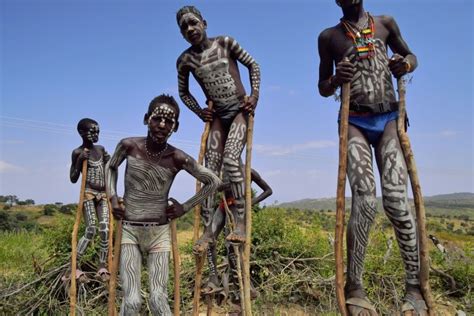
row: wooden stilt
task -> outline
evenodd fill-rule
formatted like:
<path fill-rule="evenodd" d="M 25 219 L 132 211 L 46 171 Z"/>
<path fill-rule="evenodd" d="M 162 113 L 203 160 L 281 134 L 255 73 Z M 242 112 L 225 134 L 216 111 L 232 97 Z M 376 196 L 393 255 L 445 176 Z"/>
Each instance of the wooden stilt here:
<path fill-rule="evenodd" d="M 344 257 L 343 252 L 344 230 L 345 206 L 345 187 L 346 181 L 347 159 L 348 129 L 349 106 L 350 100 L 350 83 L 344 83 L 342 86 L 342 102 L 340 112 L 339 139 L 339 160 L 337 184 L 336 213 L 335 244 L 334 242 L 335 253 L 336 273 L 336 297 L 340 313 L 344 316 L 348 316 L 348 311 L 346 306 L 344 290 Z"/>
<path fill-rule="evenodd" d="M 176 220 L 172 220 L 170 224 L 171 230 L 172 253 L 173 257 L 174 273 L 174 316 L 180 316 L 180 260 L 178 244 L 177 239 L 177 233 Z"/>
<path fill-rule="evenodd" d="M 205 260 L 205 254 L 196 254 L 195 258 L 196 264 L 196 273 L 194 290 L 193 305 L 193 316 L 199 316 L 200 295 L 202 276 L 203 267 Z M 211 123 L 206 121 L 204 131 L 201 137 L 201 141 L 199 154 L 198 159 L 198 164 L 202 165 L 203 164 L 207 141 L 209 135 Z M 195 244 L 199 238 L 199 231 L 201 219 L 201 204 L 198 204 L 195 208 L 194 218 L 193 241 Z M 196 183 L 196 193 L 201 189 L 201 184 L 198 180 Z M 208 108 L 212 110 L 213 103 L 210 99 L 208 102 Z"/>
<path fill-rule="evenodd" d="M 245 316 L 252 316 L 251 301 L 251 296 L 250 291 L 251 287 L 250 268 L 251 237 L 252 215 L 252 207 L 251 202 L 252 198 L 251 183 L 251 168 L 252 148 L 254 124 L 254 116 L 251 112 L 248 117 L 247 135 L 246 154 L 245 179 L 245 209 L 246 231 L 246 241 L 244 245 L 243 260 L 244 293 L 245 311 Z"/>
<path fill-rule="evenodd" d="M 114 316 L 117 314 L 115 306 L 116 293 L 117 281 L 117 276 L 119 268 L 121 247 L 122 233 L 122 219 L 118 220 L 117 221 L 115 236 L 115 241 L 114 248 L 115 252 L 110 273 L 111 273 L 109 283 L 109 289 L 108 310 L 108 316 Z M 122 205 L 123 199 L 118 202 Z"/>
<path fill-rule="evenodd" d="M 107 196 L 107 202 L 109 210 L 109 226 L 108 247 L 108 251 L 107 266 L 108 272 L 109 270 L 109 273 L 113 263 L 113 242 L 114 222 L 111 204 L 109 199 Z"/>
<path fill-rule="evenodd" d="M 87 176 L 87 158 L 82 163 L 82 173 L 80 194 L 78 207 L 77 208 L 75 222 L 73 227 L 71 245 L 72 250 L 71 259 L 71 274 L 70 278 L 71 282 L 70 291 L 70 315 L 75 316 L 76 308 L 76 298 L 77 294 L 76 283 L 77 256 L 77 239 L 79 227 L 82 215 L 86 182 Z"/>
<path fill-rule="evenodd" d="M 426 218 L 423 198 L 415 161 L 410 141 L 405 129 L 406 111 L 406 101 L 405 96 L 406 92 L 404 80 L 403 78 L 397 78 L 397 85 L 399 97 L 399 114 L 397 124 L 398 134 L 400 142 L 404 155 L 411 183 L 412 190 L 415 203 L 416 215 L 416 220 L 419 242 L 420 264 L 420 271 L 419 275 L 422 294 L 429 310 L 429 316 L 434 315 L 434 304 L 429 283 L 429 260 L 428 245 L 426 229 Z"/>

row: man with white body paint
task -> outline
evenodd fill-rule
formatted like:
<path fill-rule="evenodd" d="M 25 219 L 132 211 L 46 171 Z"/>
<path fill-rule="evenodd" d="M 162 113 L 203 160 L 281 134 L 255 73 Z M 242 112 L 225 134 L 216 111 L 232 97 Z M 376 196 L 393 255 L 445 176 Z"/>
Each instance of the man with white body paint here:
<path fill-rule="evenodd" d="M 362 284 L 362 276 L 365 255 L 370 229 L 376 214 L 375 181 L 372 166 L 372 150 L 370 146 L 374 147 L 376 161 L 380 172 L 384 210 L 393 226 L 406 271 L 406 293 L 401 311 L 406 315 L 427 315 L 427 308 L 420 291 L 419 272 L 420 268 L 418 242 L 415 219 L 410 210 L 407 195 L 407 169 L 397 132 L 398 105 L 392 81 L 392 73 L 397 79 L 417 67 L 417 59 L 407 46 L 393 17 L 387 16 L 373 16 L 364 10 L 362 0 L 335 0 L 342 9 L 343 15 L 339 24 L 323 31 L 319 36 L 318 43 L 320 61 L 318 89 L 321 95 L 327 97 L 334 94 L 337 88 L 347 82 L 351 82 L 348 139 L 348 163 L 347 173 L 352 192 L 352 208 L 347 230 L 347 249 L 348 263 L 345 290 L 346 302 L 350 315 L 378 315 L 368 300 Z M 396 54 L 390 61 L 387 52 L 387 46 Z"/>
<path fill-rule="evenodd" d="M 107 167 L 107 190 L 110 197 L 114 216 L 122 220 L 123 225 L 120 258 L 120 275 L 124 296 L 121 309 L 121 315 L 139 315 L 142 301 L 141 294 L 141 276 L 142 254 L 148 254 L 148 267 L 150 290 L 150 308 L 153 315 L 172 315 L 168 302 L 167 287 L 169 268 L 169 255 L 171 246 L 169 220 L 182 216 L 218 188 L 221 182 L 211 171 L 196 163 L 194 159 L 182 151 L 170 145 L 167 141 L 171 134 L 178 129 L 179 108 L 174 98 L 166 95 L 160 95 L 151 101 L 148 111 L 144 118 L 144 124 L 148 126 L 148 133 L 146 137 L 134 137 L 122 139 L 118 145 Z M 184 170 L 204 184 L 201 190 L 183 204 L 168 196 L 174 178 L 180 170 Z M 126 158 L 127 164 L 125 175 L 124 209 L 120 204 L 116 191 L 118 168 Z M 172 201 L 172 205 L 168 206 L 168 201 Z"/>
<path fill-rule="evenodd" d="M 227 240 L 237 243 L 245 242 L 245 210 L 244 187 L 244 173 L 240 161 L 240 157 L 246 142 L 248 115 L 254 111 L 259 97 L 260 71 L 258 64 L 234 39 L 228 36 L 218 36 L 214 38 L 208 38 L 206 33 L 207 23 L 196 8 L 191 6 L 185 6 L 179 10 L 176 17 L 182 36 L 192 45 L 182 53 L 177 61 L 179 92 L 182 102 L 205 122 L 210 122 L 211 126 L 205 154 L 205 165 L 219 175 L 223 163 L 223 168 L 230 181 L 232 194 L 235 199 L 235 204 L 231 207 L 236 223 L 236 227 L 233 233 L 228 236 Z M 206 250 L 209 242 L 213 242 L 211 227 L 214 209 L 214 196 L 210 196 L 203 204 L 202 218 L 206 230 L 195 246 L 195 251 L 202 252 Z M 190 72 L 204 91 L 207 99 L 213 103 L 213 109 L 201 108 L 196 100 L 189 91 L 189 78 Z M 246 98 L 238 67 L 238 61 L 248 68 L 251 86 L 251 95 Z"/>

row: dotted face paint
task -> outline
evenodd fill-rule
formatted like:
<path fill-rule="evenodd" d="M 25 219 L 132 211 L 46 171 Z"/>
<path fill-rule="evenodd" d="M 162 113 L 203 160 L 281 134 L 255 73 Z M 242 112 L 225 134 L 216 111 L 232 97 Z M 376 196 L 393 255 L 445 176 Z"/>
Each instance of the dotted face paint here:
<path fill-rule="evenodd" d="M 87 132 L 86 136 L 88 140 L 92 142 L 96 142 L 98 141 L 99 127 L 97 124 L 91 124 L 91 126 L 89 130 Z"/>
<path fill-rule="evenodd" d="M 170 130 L 166 138 L 167 139 L 170 137 L 174 130 L 176 125 L 176 113 L 174 109 L 175 108 L 173 108 L 167 104 L 161 104 L 161 105 L 155 108 L 150 116 L 149 115 L 148 122 L 149 127 L 151 122 L 154 118 L 159 120 L 160 127 L 166 127 L 167 124 L 170 124 Z M 155 137 L 151 134 L 152 140 L 156 141 Z"/>

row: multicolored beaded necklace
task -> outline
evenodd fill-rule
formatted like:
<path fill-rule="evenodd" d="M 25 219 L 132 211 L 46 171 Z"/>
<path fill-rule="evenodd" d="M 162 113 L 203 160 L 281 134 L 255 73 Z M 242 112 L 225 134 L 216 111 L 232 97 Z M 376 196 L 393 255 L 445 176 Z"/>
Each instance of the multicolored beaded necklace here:
<path fill-rule="evenodd" d="M 340 20 L 342 24 L 345 28 L 347 32 L 346 35 L 352 39 L 355 47 L 358 54 L 359 59 L 365 59 L 374 57 L 375 55 L 374 37 L 375 31 L 375 24 L 372 16 L 367 12 L 366 14 L 367 18 L 366 25 L 359 27 L 355 25 L 350 22 L 343 19 Z"/>

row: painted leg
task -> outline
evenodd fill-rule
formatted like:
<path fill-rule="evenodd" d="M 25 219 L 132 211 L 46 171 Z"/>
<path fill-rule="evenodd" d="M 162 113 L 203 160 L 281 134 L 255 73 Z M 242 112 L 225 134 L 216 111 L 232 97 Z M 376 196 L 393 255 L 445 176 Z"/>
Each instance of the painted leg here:
<path fill-rule="evenodd" d="M 101 199 L 98 206 L 99 233 L 100 240 L 99 247 L 100 245 L 99 256 L 99 269 L 97 273 L 101 279 L 105 282 L 109 280 L 110 274 L 106 267 L 107 263 L 108 248 L 109 230 L 109 209 L 107 201 L 105 199 Z"/>
<path fill-rule="evenodd" d="M 141 284 L 141 273 L 142 257 L 138 246 L 134 244 L 121 244 L 120 263 L 120 276 L 123 292 L 123 300 L 120 313 L 121 316 L 132 316 L 139 315 L 142 303 L 141 292 L 140 294 Z"/>
<path fill-rule="evenodd" d="M 148 265 L 150 289 L 150 308 L 152 312 L 152 315 L 171 316 L 171 311 L 168 302 L 167 288 L 169 272 L 169 260 L 170 252 L 155 252 L 149 254 L 148 261 Z"/>
<path fill-rule="evenodd" d="M 347 278 L 345 288 L 346 302 L 350 315 L 370 316 L 378 314 L 368 300 L 363 288 L 362 279 L 366 249 L 368 241 L 370 229 L 376 214 L 375 181 L 372 166 L 372 151 L 366 139 L 356 127 L 349 125 L 349 131 L 347 172 L 352 192 L 352 204 L 351 213 L 347 229 L 347 255 L 348 259 Z"/>
<path fill-rule="evenodd" d="M 212 123 L 206 147 L 205 160 L 205 166 L 219 176 L 222 163 L 222 156 L 225 140 L 225 133 L 220 119 L 216 118 Z M 214 193 L 205 199 L 202 205 L 201 217 L 204 225 L 204 232 L 200 239 L 196 243 L 193 249 L 195 253 L 202 253 L 207 250 L 208 245 L 214 241 L 212 234 L 212 223 L 215 206 L 215 195 Z"/>
<path fill-rule="evenodd" d="M 382 138 L 376 149 L 377 159 L 379 167 L 382 185 L 383 206 L 386 214 L 393 226 L 406 272 L 406 290 L 405 303 L 402 309 L 406 315 L 417 315 L 414 311 L 421 315 L 427 315 L 426 305 L 421 294 L 419 279 L 419 274 L 420 266 L 419 261 L 418 240 L 415 219 L 409 205 L 407 194 L 408 175 L 405 161 L 398 138 L 395 121 L 392 121 L 387 124 Z"/>
<path fill-rule="evenodd" d="M 205 295 L 214 293 L 219 291 L 223 289 L 218 285 L 220 284 L 217 269 L 217 253 L 216 242 L 209 244 L 207 251 L 207 255 L 209 267 L 209 278 L 207 283 L 200 292 Z M 215 241 L 221 232 L 225 224 L 225 214 L 220 207 L 214 212 L 212 224 L 212 232 L 213 240 Z"/>
<path fill-rule="evenodd" d="M 86 226 L 84 234 L 79 241 L 77 247 L 77 262 L 79 262 L 81 257 L 82 257 L 91 241 L 93 240 L 96 234 L 97 228 L 96 229 L 97 219 L 96 212 L 94 202 L 93 200 L 84 201 L 83 208 L 85 223 Z M 87 282 L 88 280 L 84 272 L 82 272 L 80 268 L 76 268 L 76 279 L 79 279 L 80 282 Z"/>
<path fill-rule="evenodd" d="M 244 177 L 244 173 L 240 157 L 246 142 L 247 130 L 247 118 L 240 112 L 235 118 L 231 125 L 225 146 L 223 159 L 224 169 L 229 178 L 232 194 L 235 199 L 235 203 L 231 208 L 235 223 L 234 231 L 226 238 L 231 242 L 242 243 L 246 241 L 245 230 L 245 198 Z"/>

